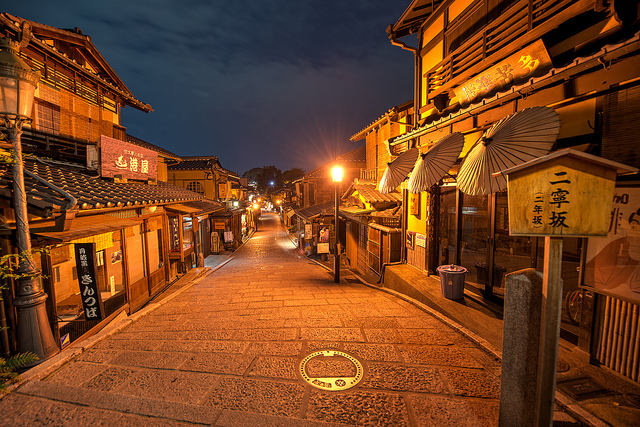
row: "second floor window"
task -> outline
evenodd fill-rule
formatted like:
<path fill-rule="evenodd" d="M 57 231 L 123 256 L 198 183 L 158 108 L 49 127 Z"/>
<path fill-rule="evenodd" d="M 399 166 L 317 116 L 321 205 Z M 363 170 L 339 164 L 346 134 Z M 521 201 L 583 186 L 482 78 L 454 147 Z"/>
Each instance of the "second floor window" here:
<path fill-rule="evenodd" d="M 187 185 L 187 189 L 191 191 L 195 192 L 199 194 L 204 195 L 204 188 L 202 184 L 200 182 L 194 181 L 195 182 L 191 182 Z"/>

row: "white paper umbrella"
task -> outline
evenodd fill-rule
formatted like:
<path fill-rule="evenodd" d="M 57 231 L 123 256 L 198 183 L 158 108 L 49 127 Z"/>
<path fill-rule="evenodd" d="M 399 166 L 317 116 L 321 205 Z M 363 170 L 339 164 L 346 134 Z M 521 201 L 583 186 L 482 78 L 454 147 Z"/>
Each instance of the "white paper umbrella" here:
<path fill-rule="evenodd" d="M 442 138 L 438 141 L 425 153 L 419 156 L 408 182 L 408 189 L 410 193 L 419 193 L 427 190 L 436 183 L 452 168 L 459 156 L 464 146 L 464 138 L 461 133 L 457 132 Z"/>
<path fill-rule="evenodd" d="M 560 123 L 558 115 L 553 109 L 546 107 L 532 107 L 520 111 L 506 117 L 493 125 L 472 148 L 466 156 L 461 165 L 457 177 L 458 186 L 464 193 L 472 195 L 485 195 L 504 190 L 507 184 L 506 179 L 502 175 L 491 176 L 495 173 L 537 158 L 547 154 L 552 147 L 559 133 Z"/>
<path fill-rule="evenodd" d="M 417 148 L 412 148 L 402 153 L 394 160 L 388 164 L 379 184 L 379 191 L 383 194 L 389 193 L 395 190 L 408 175 L 412 170 L 418 156 L 419 152 Z"/>

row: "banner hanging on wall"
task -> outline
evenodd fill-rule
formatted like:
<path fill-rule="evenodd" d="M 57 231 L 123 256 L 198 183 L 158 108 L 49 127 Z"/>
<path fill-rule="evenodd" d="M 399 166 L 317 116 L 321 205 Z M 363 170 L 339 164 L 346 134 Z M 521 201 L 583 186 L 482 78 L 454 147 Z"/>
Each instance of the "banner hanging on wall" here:
<path fill-rule="evenodd" d="M 640 188 L 616 188 L 609 223 L 609 232 L 606 237 L 596 238 L 590 238 L 588 242 L 584 281 L 585 285 L 597 291 L 601 291 L 634 303 L 640 303 Z"/>

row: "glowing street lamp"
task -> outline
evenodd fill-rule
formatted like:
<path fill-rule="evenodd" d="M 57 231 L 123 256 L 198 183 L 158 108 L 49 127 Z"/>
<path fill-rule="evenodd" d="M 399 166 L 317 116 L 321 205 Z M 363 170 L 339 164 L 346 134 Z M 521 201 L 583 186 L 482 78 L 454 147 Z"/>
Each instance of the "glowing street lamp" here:
<path fill-rule="evenodd" d="M 339 187 L 342 180 L 343 174 L 343 170 L 340 166 L 335 166 L 332 171 L 332 176 L 334 184 L 335 196 L 335 206 L 334 231 L 335 235 L 334 246 L 334 282 L 339 284 L 340 280 L 340 255 L 338 251 L 338 244 L 339 234 L 338 230 L 339 212 Z"/>
<path fill-rule="evenodd" d="M 4 127 L 13 146 L 12 163 L 14 210 L 15 214 L 17 247 L 21 256 L 18 266 L 18 274 L 16 296 L 13 303 L 17 310 L 17 344 L 19 353 L 34 352 L 42 361 L 58 353 L 59 349 L 51 331 L 44 301 L 49 297 L 44 293 L 39 277 L 41 272 L 36 268 L 31 252 L 31 244 L 24 179 L 21 138 L 23 124 L 31 122 L 31 112 L 33 107 L 35 90 L 40 77 L 39 71 L 34 71 L 19 57 L 20 43 L 4 37 L 0 37 L 0 126 Z"/>

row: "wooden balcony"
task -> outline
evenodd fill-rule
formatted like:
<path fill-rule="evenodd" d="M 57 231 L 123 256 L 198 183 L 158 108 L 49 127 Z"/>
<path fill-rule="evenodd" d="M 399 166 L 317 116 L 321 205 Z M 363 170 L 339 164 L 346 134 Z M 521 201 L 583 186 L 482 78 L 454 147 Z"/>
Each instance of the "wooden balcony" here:
<path fill-rule="evenodd" d="M 360 179 L 370 181 L 377 182 L 377 170 L 375 169 L 361 169 L 360 172 Z"/>
<path fill-rule="evenodd" d="M 428 96 L 430 100 L 464 82 L 489 66 L 505 58 L 554 29 L 564 22 L 580 14 L 595 8 L 596 0 L 521 0 L 513 5 L 485 27 L 425 74 Z"/>
<path fill-rule="evenodd" d="M 82 164 L 87 162 L 87 145 L 95 146 L 96 144 L 87 141 L 61 135 L 55 135 L 47 133 L 31 128 L 24 128 L 22 136 L 22 144 L 24 152 L 33 154 L 44 157 L 50 157 L 58 159 L 64 159 Z"/>

